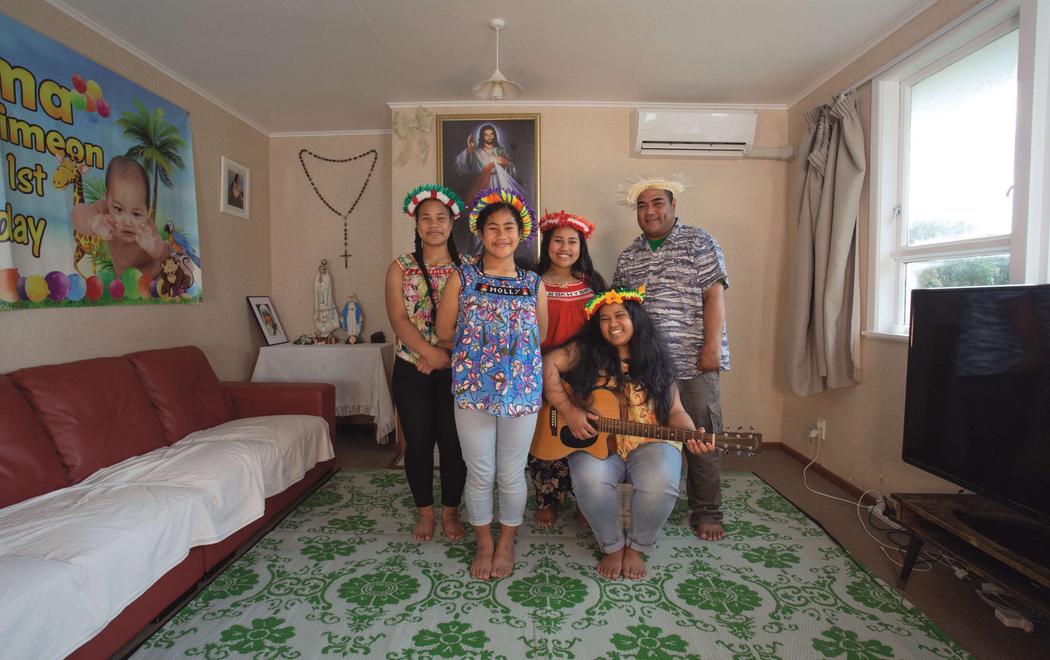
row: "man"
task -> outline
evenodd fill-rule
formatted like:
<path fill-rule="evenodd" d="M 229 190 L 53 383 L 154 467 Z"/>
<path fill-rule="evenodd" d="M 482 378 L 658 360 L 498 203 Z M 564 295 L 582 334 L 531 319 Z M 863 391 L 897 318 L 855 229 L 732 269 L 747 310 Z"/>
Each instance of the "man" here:
<path fill-rule="evenodd" d="M 486 123 L 478 132 L 479 147 L 472 132 L 467 139 L 467 147 L 456 157 L 455 166 L 457 173 L 461 175 L 476 175 L 476 179 L 464 199 L 472 200 L 477 193 L 484 189 L 495 188 L 523 192 L 523 187 L 516 179 L 516 171 L 507 153 L 499 143 L 495 126 Z"/>
<path fill-rule="evenodd" d="M 719 382 L 720 371 L 729 369 L 728 339 L 725 330 L 724 291 L 728 284 L 724 255 L 718 242 L 705 230 L 681 223 L 676 216 L 675 193 L 683 192 L 684 186 L 676 180 L 653 179 L 634 183 L 627 192 L 626 201 L 635 207 L 638 224 L 643 233 L 618 256 L 613 286 L 635 288 L 644 284 L 647 288 L 647 308 L 668 342 L 675 364 L 682 403 L 695 425 L 716 433 L 722 430 Z M 688 464 L 687 490 L 690 512 L 690 525 L 702 540 L 720 540 L 726 535 L 722 525 L 719 452 L 686 455 Z"/>

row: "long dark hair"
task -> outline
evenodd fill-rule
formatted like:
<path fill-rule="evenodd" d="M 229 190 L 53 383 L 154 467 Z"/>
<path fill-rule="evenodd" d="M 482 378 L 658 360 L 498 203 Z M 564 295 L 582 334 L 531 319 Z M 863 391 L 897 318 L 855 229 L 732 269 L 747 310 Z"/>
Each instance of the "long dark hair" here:
<path fill-rule="evenodd" d="M 641 304 L 635 301 L 628 300 L 623 303 L 631 319 L 633 331 L 629 344 L 630 357 L 626 374 L 627 380 L 641 386 L 651 404 L 660 424 L 667 424 L 672 403 L 675 383 L 675 373 L 672 360 L 663 336 Z M 600 308 L 570 342 L 576 348 L 577 358 L 575 366 L 563 376 L 573 389 L 574 393 L 582 399 L 586 399 L 602 379 L 610 377 L 620 381 L 624 378 L 622 364 L 618 349 L 607 342 L 601 333 L 599 321 Z"/>
<path fill-rule="evenodd" d="M 484 227 L 488 219 L 495 213 L 500 210 L 508 210 L 514 219 L 518 227 L 520 233 L 524 227 L 524 223 L 520 213 L 515 207 L 505 202 L 499 201 L 488 205 L 480 211 L 476 223 L 477 233 L 479 237 L 483 232 Z M 484 247 L 482 244 L 477 261 L 477 268 L 479 272 L 484 272 Z"/>
<path fill-rule="evenodd" d="M 427 291 L 428 297 L 431 301 L 433 306 L 433 312 L 430 317 L 429 325 L 433 327 L 438 306 L 438 302 L 423 255 L 423 246 L 418 227 L 419 215 L 423 203 L 419 203 L 414 210 L 414 216 L 416 223 L 416 229 L 414 233 L 414 241 L 415 247 L 413 255 L 422 272 Z M 451 229 L 447 241 L 447 248 L 457 268 L 462 264 L 454 239 Z M 450 225 L 456 220 L 449 208 Z"/>
<path fill-rule="evenodd" d="M 603 291 L 607 288 L 605 280 L 594 268 L 587 245 L 587 241 L 582 232 L 573 228 L 579 238 L 579 254 L 577 259 L 571 266 L 572 275 L 586 283 L 594 292 Z M 535 271 L 542 276 L 547 272 L 551 265 L 549 254 L 549 247 L 554 230 L 544 233 L 541 243 L 540 259 Z"/>

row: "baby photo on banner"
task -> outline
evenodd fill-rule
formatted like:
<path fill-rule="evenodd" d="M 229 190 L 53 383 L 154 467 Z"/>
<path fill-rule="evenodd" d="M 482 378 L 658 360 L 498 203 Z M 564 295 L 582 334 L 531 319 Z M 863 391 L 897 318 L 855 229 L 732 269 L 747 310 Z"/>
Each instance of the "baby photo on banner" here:
<path fill-rule="evenodd" d="M 16 21 L 0 13 L 0 227 L 0 311 L 32 308 L 201 302 L 203 296 L 199 237 L 189 116 L 186 111 Z"/>

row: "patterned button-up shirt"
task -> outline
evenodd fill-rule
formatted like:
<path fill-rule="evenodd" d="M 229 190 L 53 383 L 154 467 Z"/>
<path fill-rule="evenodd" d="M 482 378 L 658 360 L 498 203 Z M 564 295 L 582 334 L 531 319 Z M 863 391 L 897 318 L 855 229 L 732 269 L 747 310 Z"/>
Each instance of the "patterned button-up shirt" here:
<path fill-rule="evenodd" d="M 728 279 L 723 251 L 717 241 L 706 231 L 698 227 L 687 225 L 676 219 L 676 224 L 662 244 L 654 251 L 650 248 L 647 237 L 642 233 L 619 256 L 614 276 L 614 286 L 636 288 L 644 283 L 647 288 L 644 306 L 667 339 L 679 379 L 697 377 L 700 351 L 704 344 L 703 305 L 702 291 L 721 280 L 728 288 Z M 722 328 L 721 370 L 730 369 L 728 333 Z"/>

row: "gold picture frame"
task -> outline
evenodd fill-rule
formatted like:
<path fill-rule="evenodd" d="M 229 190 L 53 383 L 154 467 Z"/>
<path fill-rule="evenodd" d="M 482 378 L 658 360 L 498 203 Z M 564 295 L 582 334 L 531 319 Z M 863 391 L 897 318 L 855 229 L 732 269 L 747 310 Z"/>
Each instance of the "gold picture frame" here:
<path fill-rule="evenodd" d="M 520 264 L 531 266 L 537 262 L 539 254 L 538 215 L 542 213 L 540 190 L 540 114 L 474 114 L 470 115 L 437 115 L 437 181 L 457 192 L 469 207 L 472 198 L 480 190 L 494 187 L 513 188 L 522 195 L 537 216 L 534 220 L 535 233 L 528 241 L 519 246 L 516 256 Z M 476 254 L 481 247 L 465 221 L 460 221 L 452 228 L 458 249 L 465 254 Z"/>

